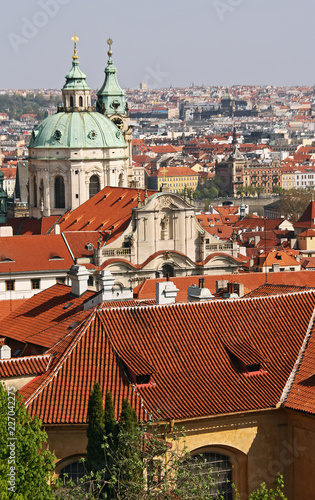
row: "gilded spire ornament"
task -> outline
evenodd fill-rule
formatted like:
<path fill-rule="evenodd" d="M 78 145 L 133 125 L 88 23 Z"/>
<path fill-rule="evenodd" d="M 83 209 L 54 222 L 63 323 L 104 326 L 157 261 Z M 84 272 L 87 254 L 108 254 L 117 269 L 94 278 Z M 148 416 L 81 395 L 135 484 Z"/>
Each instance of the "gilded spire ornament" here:
<path fill-rule="evenodd" d="M 74 43 L 74 50 L 73 59 L 78 59 L 77 50 L 77 45 L 76 45 L 79 40 L 79 39 L 75 32 L 73 36 L 71 39 Z"/>
<path fill-rule="evenodd" d="M 112 43 L 113 45 L 113 41 L 110 37 L 107 41 L 107 42 L 109 48 L 108 52 L 108 56 L 111 57 L 113 53 L 111 49 Z"/>

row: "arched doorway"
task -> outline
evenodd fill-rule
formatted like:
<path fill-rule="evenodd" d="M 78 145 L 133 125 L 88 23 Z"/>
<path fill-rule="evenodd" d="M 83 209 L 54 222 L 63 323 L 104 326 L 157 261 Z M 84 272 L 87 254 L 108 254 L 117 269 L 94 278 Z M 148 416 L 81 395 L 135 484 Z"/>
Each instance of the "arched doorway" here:
<path fill-rule="evenodd" d="M 70 107 L 73 108 L 74 103 L 73 96 L 70 96 Z"/>
<path fill-rule="evenodd" d="M 57 176 L 55 179 L 55 208 L 65 208 L 65 187 L 64 180 L 62 176 Z"/>
<path fill-rule="evenodd" d="M 174 268 L 169 264 L 164 264 L 162 267 L 162 269 L 163 277 L 167 277 L 168 274 L 168 277 L 174 277 L 175 275 Z"/>
<path fill-rule="evenodd" d="M 79 106 L 82 107 L 83 107 L 83 99 L 81 95 L 79 98 Z"/>
<path fill-rule="evenodd" d="M 100 181 L 98 175 L 93 175 L 90 177 L 89 186 L 89 198 L 91 198 L 100 191 Z"/>

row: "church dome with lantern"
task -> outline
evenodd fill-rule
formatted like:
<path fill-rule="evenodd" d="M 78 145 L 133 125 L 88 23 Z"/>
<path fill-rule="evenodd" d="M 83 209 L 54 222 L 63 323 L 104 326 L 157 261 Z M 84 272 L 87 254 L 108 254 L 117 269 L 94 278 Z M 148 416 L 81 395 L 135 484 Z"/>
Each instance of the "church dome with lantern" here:
<path fill-rule="evenodd" d="M 57 113 L 48 117 L 33 131 L 29 146 L 29 173 L 30 215 L 37 217 L 62 214 L 70 209 L 74 209 L 106 186 L 129 187 L 133 180 L 131 152 L 131 132 L 125 95 L 118 83 L 111 50 L 112 40 L 109 39 L 108 64 L 105 70 L 105 81 L 98 94 L 98 100 L 94 108 L 91 104 L 91 90 L 86 81 L 86 76 L 80 68 L 77 53 L 78 36 L 73 35 L 74 53 L 72 57 L 72 67 L 66 75 L 66 81 L 62 89 L 62 106 L 58 107 Z"/>

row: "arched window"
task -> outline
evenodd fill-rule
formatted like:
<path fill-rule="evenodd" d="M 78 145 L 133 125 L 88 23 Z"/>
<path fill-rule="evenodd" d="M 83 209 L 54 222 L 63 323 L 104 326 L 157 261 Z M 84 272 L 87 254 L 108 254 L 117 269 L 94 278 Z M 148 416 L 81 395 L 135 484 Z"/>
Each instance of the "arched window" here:
<path fill-rule="evenodd" d="M 93 197 L 96 194 L 100 191 L 100 183 L 99 178 L 97 175 L 93 175 L 90 177 L 89 188 L 89 198 Z"/>
<path fill-rule="evenodd" d="M 76 461 L 69 464 L 65 467 L 61 469 L 59 477 L 62 481 L 64 485 L 65 485 L 67 481 L 71 480 L 75 483 L 79 482 L 80 478 L 87 474 L 83 463 L 79 462 L 80 461 Z"/>
<path fill-rule="evenodd" d="M 73 97 L 74 96 L 70 96 L 70 107 L 72 108 L 74 104 Z"/>
<path fill-rule="evenodd" d="M 83 99 L 81 95 L 79 98 L 79 106 L 82 107 L 83 107 Z"/>
<path fill-rule="evenodd" d="M 174 277 L 174 270 L 172 266 L 168 264 L 164 264 L 162 267 L 162 269 L 163 277 L 167 277 L 167 274 L 170 277 Z"/>
<path fill-rule="evenodd" d="M 55 208 L 65 208 L 65 186 L 63 177 L 59 176 L 58 175 L 55 179 Z"/>
<path fill-rule="evenodd" d="M 211 493 L 220 495 L 220 499 L 225 500 L 233 500 L 232 473 L 232 465 L 228 456 L 219 453 L 203 452 L 193 456 L 193 462 L 189 465 L 194 469 L 195 467 L 195 474 L 208 474 L 210 469 L 213 479 L 213 485 Z"/>
<path fill-rule="evenodd" d="M 34 186 L 33 184 L 34 192 L 34 207 L 37 207 L 37 185 L 36 178 L 34 175 Z"/>
<path fill-rule="evenodd" d="M 124 177 L 123 173 L 121 173 L 119 174 L 118 187 L 123 187 Z"/>

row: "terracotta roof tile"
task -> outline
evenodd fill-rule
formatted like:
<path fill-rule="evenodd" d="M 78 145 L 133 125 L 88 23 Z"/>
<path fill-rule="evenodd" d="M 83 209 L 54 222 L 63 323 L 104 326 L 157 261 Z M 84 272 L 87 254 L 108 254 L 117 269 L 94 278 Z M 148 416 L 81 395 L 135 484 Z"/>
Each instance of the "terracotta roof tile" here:
<path fill-rule="evenodd" d="M 41 355 L 39 356 L 31 356 L 19 358 L 12 358 L 8 359 L 0 360 L 0 377 L 6 378 L 7 377 L 13 377 L 30 374 L 41 374 L 46 372 L 52 359 L 52 355 Z"/>
<path fill-rule="evenodd" d="M 138 201 L 138 189 L 132 189 L 113 187 L 106 187 L 79 207 L 64 214 L 59 222 L 61 232 L 69 232 L 78 231 L 87 232 L 98 231 L 102 233 L 104 242 L 111 242 L 118 238 L 125 230 L 128 226 L 132 215 L 132 209 L 137 207 Z M 143 203 L 145 195 L 145 190 L 140 190 L 140 198 Z M 156 192 L 154 191 L 148 191 L 148 197 Z"/>
<path fill-rule="evenodd" d="M 70 269 L 74 262 L 66 245 L 61 235 L 34 235 L 32 236 L 23 236 L 1 237 L 0 242 L 0 273 L 9 273 L 33 271 L 58 270 L 63 270 Z"/>
<path fill-rule="evenodd" d="M 22 393 L 31 414 L 38 414 L 44 423 L 87 423 L 87 402 L 95 380 L 100 382 L 104 398 L 107 391 L 112 392 L 117 415 L 120 411 L 123 399 L 127 397 L 136 410 L 139 418 L 146 418 L 147 412 L 160 410 L 162 418 L 184 418 L 276 407 L 298 356 L 313 315 L 315 304 L 315 292 L 309 291 L 272 297 L 228 301 L 222 300 L 205 303 L 196 303 L 161 306 L 102 309 L 91 313 L 87 321 L 72 338 L 63 353 L 59 355 L 47 373 L 30 383 Z M 233 365 L 226 344 L 246 363 L 262 361 L 265 372 L 260 376 L 246 376 Z M 140 373 L 152 367 L 151 384 L 142 387 L 132 384 L 126 368 L 136 360 Z M 134 352 L 133 359 L 129 360 L 127 355 Z"/>
<path fill-rule="evenodd" d="M 19 307 L 0 322 L 0 336 L 15 340 L 23 344 L 27 343 L 45 348 L 50 348 L 59 340 L 69 333 L 68 328 L 76 321 L 80 322 L 90 313 L 82 311 L 82 305 L 84 300 L 92 296 L 95 292 L 91 291 L 87 291 L 80 297 L 74 297 L 71 293 L 71 287 L 61 284 L 57 284 L 35 295 L 26 301 Z M 64 308 L 70 303 L 70 307 Z"/>

